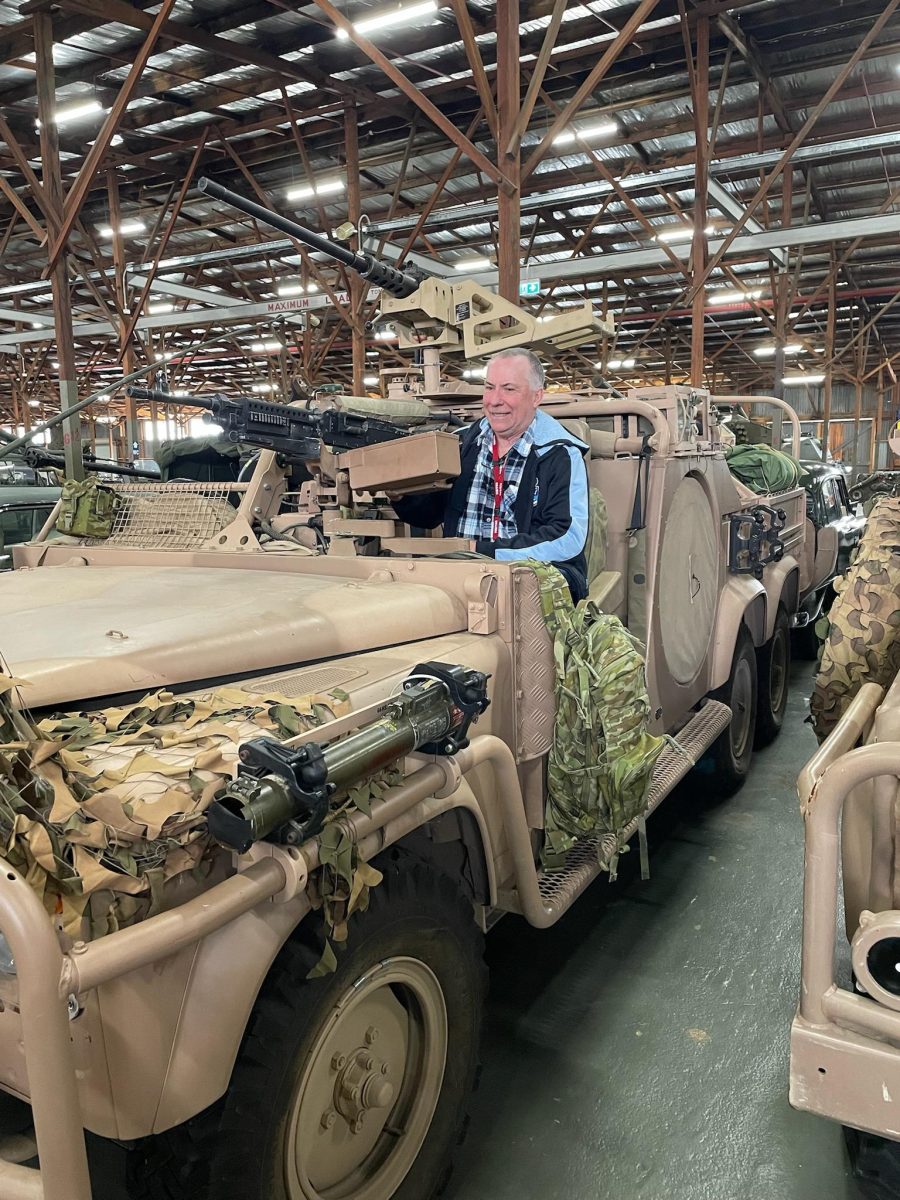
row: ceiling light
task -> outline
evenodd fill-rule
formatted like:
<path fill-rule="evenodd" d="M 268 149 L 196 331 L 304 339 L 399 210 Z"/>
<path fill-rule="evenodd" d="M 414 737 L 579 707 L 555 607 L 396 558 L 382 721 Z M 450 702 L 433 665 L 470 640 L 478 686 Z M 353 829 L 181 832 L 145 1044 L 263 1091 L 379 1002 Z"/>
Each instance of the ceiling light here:
<path fill-rule="evenodd" d="M 56 369 L 59 369 L 60 365 L 59 361 L 54 360 L 53 362 L 52 360 L 51 366 Z"/>
<path fill-rule="evenodd" d="M 776 346 L 762 346 L 754 350 L 754 355 L 758 357 L 774 357 L 776 350 Z M 795 354 L 803 352 L 803 346 L 798 343 L 786 344 L 783 348 L 785 354 Z"/>
<path fill-rule="evenodd" d="M 379 380 L 378 376 L 369 375 L 364 377 L 363 382 L 365 386 L 373 387 L 379 385 Z"/>
<path fill-rule="evenodd" d="M 109 144 L 110 147 L 116 147 L 122 144 L 124 140 L 120 134 L 114 134 Z M 94 146 L 96 139 L 87 142 L 89 146 Z"/>
<path fill-rule="evenodd" d="M 269 341 L 261 342 L 252 343 L 251 350 L 256 353 L 278 351 L 282 349 L 281 343 L 277 341 Z"/>
<path fill-rule="evenodd" d="M 654 235 L 656 241 L 663 243 L 672 243 L 692 240 L 694 235 L 693 227 L 687 226 L 680 226 L 665 229 L 659 233 Z M 707 225 L 704 230 L 704 235 L 709 238 L 715 231 L 715 227 L 711 225 Z"/>
<path fill-rule="evenodd" d="M 353 30 L 361 34 L 371 31 L 388 27 L 437 13 L 437 5 L 435 0 L 423 0 L 423 2 L 393 9 L 353 23 Z M 335 35 L 342 40 L 348 40 L 349 36 L 345 30 L 339 28 Z"/>
<path fill-rule="evenodd" d="M 784 386 L 807 384 L 818 384 L 823 382 L 825 378 L 824 374 L 800 374 L 786 377 L 782 381 Z"/>
<path fill-rule="evenodd" d="M 759 299 L 763 296 L 761 289 L 744 291 L 720 291 L 709 294 L 707 298 L 709 304 L 740 303 Z"/>
<path fill-rule="evenodd" d="M 313 185 L 306 185 L 291 189 L 285 194 L 288 200 L 301 199 L 335 193 L 343 190 L 345 185 L 342 179 L 337 179 L 322 181 Z"/>
<path fill-rule="evenodd" d="M 365 352 L 365 356 L 371 358 L 378 358 L 379 354 L 377 350 L 371 350 Z"/>
<path fill-rule="evenodd" d="M 119 227 L 119 235 L 128 236 L 146 231 L 146 225 L 141 221 L 137 219 L 128 219 L 123 221 Z M 103 226 L 98 228 L 100 235 L 105 238 L 112 238 L 114 234 L 113 229 L 109 226 Z"/>
<path fill-rule="evenodd" d="M 307 293 L 309 294 L 318 293 L 319 289 L 318 285 L 314 283 L 307 284 Z"/>
<path fill-rule="evenodd" d="M 109 424 L 117 423 L 119 419 L 118 416 L 111 414 L 102 414 L 96 417 L 96 421 L 100 423 Z"/>
<path fill-rule="evenodd" d="M 304 285 L 295 283 L 293 284 L 283 284 L 277 287 L 277 294 L 282 297 L 294 296 L 304 294 Z"/>
<path fill-rule="evenodd" d="M 489 259 L 481 257 L 477 258 L 455 261 L 453 265 L 457 271 L 470 271 L 481 270 L 490 268 L 493 265 Z"/>
<path fill-rule="evenodd" d="M 160 302 L 149 305 L 148 312 L 151 315 L 157 315 L 167 313 L 174 311 L 174 303 Z"/>
<path fill-rule="evenodd" d="M 276 389 L 276 385 L 270 382 L 253 384 L 251 388 L 253 393 L 260 394 L 274 392 Z"/>
<path fill-rule="evenodd" d="M 394 329 L 386 328 L 376 330 L 375 335 L 375 339 L 384 341 L 397 339 L 397 334 Z"/>
<path fill-rule="evenodd" d="M 616 123 L 611 121 L 605 121 L 594 125 L 585 127 L 581 129 L 563 131 L 553 139 L 553 144 L 558 145 L 570 144 L 578 140 L 585 140 L 605 136 L 610 136 L 618 133 L 618 127 Z"/>
<path fill-rule="evenodd" d="M 83 101 L 57 109 L 54 115 L 55 124 L 60 125 L 104 112 L 105 110 L 97 98 L 87 101 Z M 36 127 L 40 128 L 40 120 L 35 121 Z"/>
<path fill-rule="evenodd" d="M 28 401 L 28 405 L 31 407 L 39 407 L 41 401 L 33 399 Z"/>
<path fill-rule="evenodd" d="M 608 363 L 608 368 L 612 370 L 629 369 L 634 368 L 636 364 L 636 360 L 633 358 L 627 358 L 623 359 L 610 359 Z"/>
<path fill-rule="evenodd" d="M 487 367 L 482 367 L 480 368 L 476 368 L 464 370 L 463 373 L 464 378 L 471 379 L 485 379 Z"/>

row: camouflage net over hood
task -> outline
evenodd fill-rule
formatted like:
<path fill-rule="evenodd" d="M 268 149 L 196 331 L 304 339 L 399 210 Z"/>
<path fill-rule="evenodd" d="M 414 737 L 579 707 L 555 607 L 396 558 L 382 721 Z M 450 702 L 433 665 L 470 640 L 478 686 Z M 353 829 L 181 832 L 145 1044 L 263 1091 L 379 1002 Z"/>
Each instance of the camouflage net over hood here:
<path fill-rule="evenodd" d="M 204 813 L 223 782 L 233 776 L 239 744 L 265 733 L 284 739 L 343 715 L 350 707 L 344 692 L 291 698 L 229 686 L 186 697 L 155 691 L 134 704 L 97 711 L 76 712 L 35 722 L 11 705 L 11 693 L 18 687 L 27 696 L 27 683 L 0 674 L 0 851 L 43 899 L 47 910 L 72 937 L 97 937 L 161 910 L 165 884 L 190 871 L 202 880 L 214 865 Z"/>
<path fill-rule="evenodd" d="M 836 598 L 828 615 L 829 627 L 811 701 L 811 718 L 817 736 L 821 742 L 833 729 L 862 684 L 872 682 L 888 688 L 900 670 L 900 498 L 883 498 L 875 504 L 847 573 L 835 583 Z"/>

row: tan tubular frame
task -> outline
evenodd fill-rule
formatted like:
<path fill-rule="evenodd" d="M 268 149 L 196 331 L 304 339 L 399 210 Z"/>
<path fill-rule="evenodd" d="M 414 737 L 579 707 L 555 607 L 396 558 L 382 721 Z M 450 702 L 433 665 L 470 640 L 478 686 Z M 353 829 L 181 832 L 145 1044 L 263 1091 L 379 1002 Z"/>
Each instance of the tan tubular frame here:
<path fill-rule="evenodd" d="M 799 418 L 793 407 L 780 398 L 767 396 L 733 395 L 717 395 L 709 397 L 712 403 L 751 405 L 755 404 L 778 408 L 787 414 L 791 422 L 792 430 L 792 455 L 795 459 L 799 459 L 801 431 Z"/>

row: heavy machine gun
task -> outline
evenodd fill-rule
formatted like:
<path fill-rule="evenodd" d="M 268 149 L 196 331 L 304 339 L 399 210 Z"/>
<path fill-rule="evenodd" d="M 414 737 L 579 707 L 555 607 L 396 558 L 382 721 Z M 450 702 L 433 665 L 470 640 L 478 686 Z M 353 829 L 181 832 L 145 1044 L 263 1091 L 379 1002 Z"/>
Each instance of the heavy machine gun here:
<path fill-rule="evenodd" d="M 159 471 L 152 471 L 126 464 L 100 459 L 86 451 L 83 456 L 84 471 L 142 479 L 160 480 Z M 35 469 L 51 469 L 65 471 L 65 459 L 63 453 L 51 451 L 41 447 L 30 445 L 22 449 L 20 457 L 26 465 Z"/>
<path fill-rule="evenodd" d="M 319 411 L 242 396 L 232 397 L 216 395 L 190 397 L 189 405 L 206 409 L 209 422 L 222 426 L 224 440 L 274 451 L 284 462 L 305 462 L 320 459 L 322 445 L 337 453 L 407 437 L 407 431 L 390 422 L 335 408 Z M 133 399 L 165 405 L 186 403 L 165 391 L 132 385 L 126 392 Z"/>
<path fill-rule="evenodd" d="M 596 315 L 590 302 L 538 321 L 537 316 L 470 279 L 451 280 L 430 276 L 419 278 L 411 272 L 381 261 L 364 250 L 356 252 L 270 210 L 208 178 L 201 178 L 196 185 L 203 194 L 225 203 L 286 234 L 316 252 L 325 255 L 360 275 L 367 282 L 382 289 L 379 320 L 396 328 L 399 348 L 416 351 L 431 349 L 477 358 L 505 349 L 522 346 L 538 350 L 566 349 L 595 339 L 601 332 L 613 333 L 612 321 Z"/>

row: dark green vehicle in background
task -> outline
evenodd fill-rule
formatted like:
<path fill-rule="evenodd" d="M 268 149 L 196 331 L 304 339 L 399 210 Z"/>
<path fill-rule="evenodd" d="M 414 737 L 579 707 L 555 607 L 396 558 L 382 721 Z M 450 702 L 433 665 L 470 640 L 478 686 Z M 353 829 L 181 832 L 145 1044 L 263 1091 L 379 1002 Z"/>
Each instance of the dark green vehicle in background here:
<path fill-rule="evenodd" d="M 13 566 L 11 550 L 12 546 L 29 541 L 40 531 L 61 494 L 61 488 L 34 484 L 5 484 L 0 481 L 0 570 L 10 570 Z"/>

